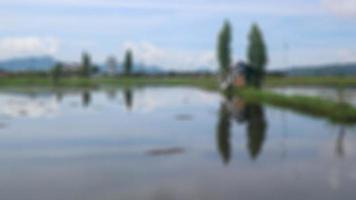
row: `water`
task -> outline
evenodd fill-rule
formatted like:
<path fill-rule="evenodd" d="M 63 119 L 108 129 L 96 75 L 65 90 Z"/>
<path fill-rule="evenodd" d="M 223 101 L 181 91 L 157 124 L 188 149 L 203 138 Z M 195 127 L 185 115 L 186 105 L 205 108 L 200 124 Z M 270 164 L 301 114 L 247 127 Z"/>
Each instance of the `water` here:
<path fill-rule="evenodd" d="M 315 118 L 272 107 L 253 104 L 249 104 L 238 98 L 227 100 L 217 93 L 184 87 L 167 88 L 163 87 L 132 89 L 111 88 L 94 90 L 62 90 L 54 92 L 37 89 L 25 92 L 14 89 L 0 91 L 0 192 L 2 200 L 126 200 L 130 199 L 161 200 L 177 199 L 182 200 L 202 199 L 221 200 L 246 199 L 250 200 L 271 199 L 305 200 L 310 199 L 337 199 L 350 200 L 355 198 L 356 176 L 356 126 L 345 126 L 329 123 L 326 119 Z"/>
<path fill-rule="evenodd" d="M 337 102 L 345 102 L 350 104 L 354 106 L 356 106 L 356 88 L 338 88 L 328 87 L 306 86 L 288 86 L 286 87 L 278 87 L 268 88 L 271 90 L 278 93 L 289 95 L 302 95 L 318 97 L 325 99 L 330 100 Z"/>

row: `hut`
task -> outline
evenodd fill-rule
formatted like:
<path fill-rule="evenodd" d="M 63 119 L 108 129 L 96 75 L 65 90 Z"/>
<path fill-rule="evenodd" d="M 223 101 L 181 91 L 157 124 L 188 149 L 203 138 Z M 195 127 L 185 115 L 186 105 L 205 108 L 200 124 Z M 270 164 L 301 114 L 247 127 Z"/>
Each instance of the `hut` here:
<path fill-rule="evenodd" d="M 248 85 L 251 81 L 252 75 L 253 77 L 254 72 L 253 68 L 246 63 L 242 61 L 240 61 L 235 64 L 235 65 L 231 67 L 230 79 L 232 84 L 237 87 L 244 87 Z"/>
<path fill-rule="evenodd" d="M 257 74 L 253 67 L 242 61 L 240 61 L 235 64 L 231 66 L 230 67 L 229 74 L 222 80 L 220 85 L 222 89 L 226 89 L 230 86 L 236 86 L 234 87 L 240 88 L 251 85 L 253 77 Z"/>

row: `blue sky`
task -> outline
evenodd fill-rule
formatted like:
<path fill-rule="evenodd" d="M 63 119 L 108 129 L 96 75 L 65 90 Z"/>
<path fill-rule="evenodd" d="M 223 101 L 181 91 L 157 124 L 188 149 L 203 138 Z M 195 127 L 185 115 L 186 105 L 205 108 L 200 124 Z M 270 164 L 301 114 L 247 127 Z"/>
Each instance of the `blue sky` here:
<path fill-rule="evenodd" d="M 186 70 L 200 68 L 205 65 L 211 69 L 217 68 L 215 56 L 216 36 L 225 18 L 229 19 L 233 26 L 234 33 L 233 46 L 235 60 L 245 60 L 247 41 L 247 34 L 252 23 L 257 22 L 262 28 L 269 50 L 269 69 L 276 69 L 287 66 L 311 65 L 340 62 L 356 62 L 356 0 L 224 0 L 132 0 L 128 1 L 118 0 L 0 0 L 0 59 L 37 55 L 52 55 L 59 59 L 69 61 L 79 61 L 81 53 L 85 50 L 90 52 L 96 62 L 104 62 L 108 56 L 115 55 L 120 61 L 126 48 L 131 48 L 134 52 L 136 61 L 151 65 L 159 65 L 169 69 L 177 69 Z"/>

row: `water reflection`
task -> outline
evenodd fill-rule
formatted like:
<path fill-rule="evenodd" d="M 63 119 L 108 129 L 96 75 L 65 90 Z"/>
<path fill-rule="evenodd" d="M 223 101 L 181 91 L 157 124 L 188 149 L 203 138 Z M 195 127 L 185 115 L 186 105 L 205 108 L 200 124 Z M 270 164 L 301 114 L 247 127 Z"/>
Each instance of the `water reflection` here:
<path fill-rule="evenodd" d="M 59 90 L 55 92 L 55 96 L 57 103 L 61 103 L 63 99 L 64 95 L 62 91 L 60 90 Z"/>
<path fill-rule="evenodd" d="M 266 136 L 266 130 L 267 124 L 265 119 L 264 110 L 262 106 L 261 105 L 253 104 L 247 104 L 246 108 L 247 124 L 247 130 L 248 148 L 250 156 L 253 159 L 257 159 L 258 157 L 262 151 L 263 146 Z"/>
<path fill-rule="evenodd" d="M 128 88 L 130 87 L 124 89 L 124 97 L 125 103 L 127 110 L 131 110 L 133 106 L 134 96 L 132 89 L 133 88 Z"/>
<path fill-rule="evenodd" d="M 117 96 L 117 89 L 112 87 L 111 87 L 107 89 L 107 96 L 109 100 L 115 100 Z"/>
<path fill-rule="evenodd" d="M 217 134 L 216 138 L 218 150 L 222 159 L 225 164 L 229 164 L 231 157 L 231 145 L 230 141 L 231 129 L 231 119 L 230 112 L 225 102 L 223 102 L 220 107 L 218 124 L 217 127 Z"/>
<path fill-rule="evenodd" d="M 267 124 L 265 117 L 264 108 L 259 104 L 246 102 L 238 97 L 232 97 L 226 94 L 224 100 L 221 104 L 220 107 L 218 123 L 217 128 L 217 142 L 218 150 L 222 159 L 225 164 L 228 164 L 231 158 L 231 125 L 232 117 L 239 124 L 246 124 L 247 144 L 247 150 L 252 160 L 256 160 L 262 152 L 264 143 L 266 138 L 266 134 Z"/>
<path fill-rule="evenodd" d="M 336 153 L 340 158 L 344 157 L 345 153 L 344 146 L 344 141 L 346 133 L 345 127 L 343 125 L 341 128 L 340 126 L 340 130 L 339 133 L 337 137 L 336 146 Z"/>
<path fill-rule="evenodd" d="M 84 107 L 88 107 L 90 105 L 91 101 L 91 95 L 89 90 L 84 90 L 82 94 L 82 106 Z"/>

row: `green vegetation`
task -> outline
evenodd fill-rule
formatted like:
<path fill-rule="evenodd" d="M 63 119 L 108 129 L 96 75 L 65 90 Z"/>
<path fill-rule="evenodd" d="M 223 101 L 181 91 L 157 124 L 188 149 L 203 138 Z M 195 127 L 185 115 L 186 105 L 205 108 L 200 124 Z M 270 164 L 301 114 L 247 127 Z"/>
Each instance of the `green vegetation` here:
<path fill-rule="evenodd" d="M 231 27 L 229 22 L 227 21 L 225 21 L 224 25 L 218 37 L 217 54 L 218 61 L 219 63 L 221 76 L 225 79 L 227 75 L 229 72 L 229 68 L 231 64 L 231 42 L 232 38 L 231 33 Z"/>
<path fill-rule="evenodd" d="M 110 56 L 107 60 L 107 63 L 106 64 L 108 68 L 108 71 L 111 76 L 115 76 L 117 73 L 117 68 L 118 64 L 116 58 L 114 56 Z"/>
<path fill-rule="evenodd" d="M 251 81 L 253 86 L 259 88 L 261 87 L 265 76 L 265 67 L 267 63 L 267 52 L 266 47 L 261 30 L 260 29 L 257 24 L 253 24 L 251 30 L 249 34 L 249 45 L 247 51 L 247 56 L 249 64 L 254 70 L 254 76 L 253 76 Z"/>
<path fill-rule="evenodd" d="M 91 75 L 92 67 L 90 55 L 87 53 L 83 53 L 82 58 L 81 74 L 83 78 L 89 78 Z"/>
<path fill-rule="evenodd" d="M 63 65 L 61 63 L 57 63 L 54 67 L 51 72 L 52 76 L 52 77 L 54 84 L 58 84 L 58 81 L 59 83 L 61 77 L 63 74 Z"/>
<path fill-rule="evenodd" d="M 130 75 L 132 74 L 133 62 L 133 58 L 131 50 L 127 50 L 125 56 L 124 61 L 125 75 Z"/>
<path fill-rule="evenodd" d="M 85 78 L 81 77 L 62 77 L 55 85 L 51 77 L 50 78 L 35 76 L 27 77 L 29 76 L 21 76 L 17 77 L 4 77 L 0 78 L 0 86 L 4 87 L 11 86 L 27 86 L 46 87 L 50 87 L 54 86 L 59 87 L 97 87 L 103 85 L 111 85 L 121 87 L 148 86 L 160 85 L 175 86 L 192 86 L 204 88 L 213 90 L 217 90 L 218 82 L 216 76 L 203 76 L 199 77 L 195 76 L 194 77 L 190 76 L 160 77 L 133 76 L 103 77 L 98 77 L 90 79 Z"/>
<path fill-rule="evenodd" d="M 253 89 L 249 89 L 239 90 L 235 92 L 249 102 L 260 102 L 269 104 L 293 110 L 299 112 L 311 115 L 316 116 L 326 117 L 335 122 L 352 123 L 356 123 L 356 108 L 348 104 L 343 104 L 323 99 L 316 97 L 311 97 L 301 96 L 297 95 L 289 96 L 278 94 L 271 92 Z"/>

